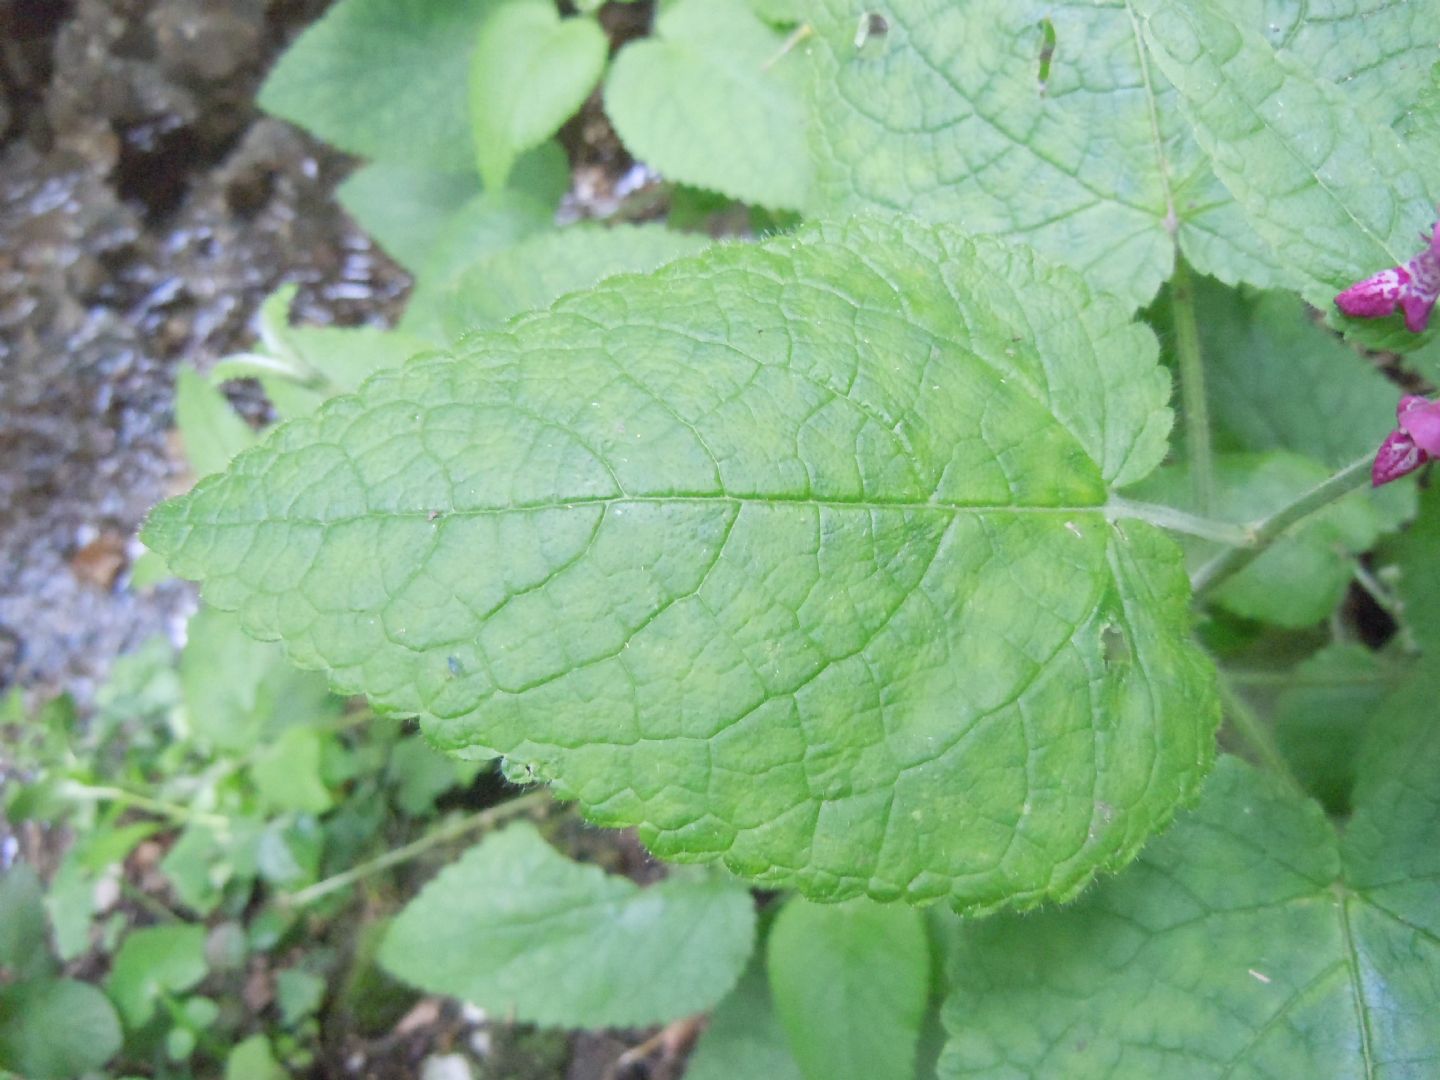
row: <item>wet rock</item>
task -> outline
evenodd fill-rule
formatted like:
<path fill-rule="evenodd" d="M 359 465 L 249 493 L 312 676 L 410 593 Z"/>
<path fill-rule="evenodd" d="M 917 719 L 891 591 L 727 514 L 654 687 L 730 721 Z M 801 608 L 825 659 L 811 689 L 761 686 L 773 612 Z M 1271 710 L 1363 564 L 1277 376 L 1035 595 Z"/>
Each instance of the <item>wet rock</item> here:
<path fill-rule="evenodd" d="M 250 103 L 266 66 L 324 0 L 194 0 L 12 0 L 0 6 L 0 76 L 12 112 L 9 138 L 0 149 L 0 689 L 17 684 L 48 692 L 65 686 L 84 699 L 115 655 L 172 628 L 194 602 L 189 586 L 171 582 L 135 596 L 125 586 L 124 565 L 134 553 L 133 535 L 149 506 L 171 492 L 184 470 L 169 446 L 174 365 L 182 360 L 202 368 L 249 343 L 251 313 L 283 281 L 301 282 L 301 316 L 326 323 L 382 322 L 396 313 L 408 280 L 348 222 L 329 196 L 351 164 L 284 124 L 258 116 Z"/>
<path fill-rule="evenodd" d="M 217 80 L 229 77 L 257 60 L 265 33 L 265 6 L 262 0 L 234 0 L 222 5 L 209 0 L 161 0 L 148 16 L 161 63 L 169 70 L 183 77 Z"/>

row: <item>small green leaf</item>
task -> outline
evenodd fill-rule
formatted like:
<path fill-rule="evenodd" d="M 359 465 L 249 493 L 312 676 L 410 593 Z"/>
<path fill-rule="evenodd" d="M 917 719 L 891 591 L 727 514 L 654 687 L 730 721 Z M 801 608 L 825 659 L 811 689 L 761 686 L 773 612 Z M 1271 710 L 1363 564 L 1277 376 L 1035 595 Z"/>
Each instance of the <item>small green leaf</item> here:
<path fill-rule="evenodd" d="M 768 942 L 768 967 L 775 1008 L 800 1068 L 808 1080 L 910 1080 L 915 1075 L 916 1049 L 930 985 L 930 956 L 923 915 L 914 909 L 861 900 L 839 905 L 816 905 L 796 898 L 788 903 L 774 924 Z"/>
<path fill-rule="evenodd" d="M 470 117 L 480 176 L 486 188 L 497 191 L 505 186 L 517 156 L 550 138 L 569 117 L 576 113 L 597 83 L 604 68 L 608 50 L 608 39 L 596 20 L 583 17 L 561 18 L 553 0 L 507 0 L 489 12 L 482 23 L 469 74 Z"/>
<path fill-rule="evenodd" d="M 319 815 L 333 806 L 333 799 L 321 777 L 321 772 L 324 736 L 313 728 L 297 726 L 288 729 L 275 741 L 258 749 L 253 756 L 250 775 L 262 806 L 276 812 L 295 811 Z"/>
<path fill-rule="evenodd" d="M 496 194 L 485 194 L 469 201 L 448 220 L 444 237 L 436 245 L 420 272 L 399 329 L 434 342 L 447 342 L 442 316 L 447 297 L 453 294 L 464 272 L 483 259 L 553 227 L 553 208 L 528 194 L 506 189 Z"/>
<path fill-rule="evenodd" d="M 117 827 L 99 827 L 79 838 L 66 854 L 50 885 L 44 901 L 54 929 L 56 952 L 62 961 L 72 961 L 89 947 L 91 923 L 95 912 L 95 891 L 100 877 L 126 858 L 135 845 L 159 829 L 156 823 L 134 823 Z"/>
<path fill-rule="evenodd" d="M 499 1014 L 538 1024 L 574 1027 L 639 1026 L 681 1018 L 712 1006 L 735 984 L 752 950 L 755 918 L 752 901 L 744 888 L 717 878 L 680 876 L 642 890 L 628 880 L 566 859 L 544 842 L 533 827 L 522 822 L 488 838 L 438 875 L 394 921 L 381 948 L 380 961 L 393 974 L 429 992 L 451 994 Z"/>
<path fill-rule="evenodd" d="M 175 419 L 191 466 L 198 477 L 222 470 L 236 454 L 254 444 L 258 436 L 234 410 L 227 398 L 191 367 L 182 364 L 177 370 L 176 385 Z"/>
<path fill-rule="evenodd" d="M 1254 562 L 1214 590 L 1213 600 L 1235 614 L 1289 628 L 1309 627 L 1333 613 L 1353 576 L 1353 558 L 1376 542 L 1381 522 L 1374 506 L 1374 493 L 1359 491 L 1312 516 L 1267 548 Z M 1214 462 L 1215 505 L 1214 518 L 1242 526 L 1258 520 L 1324 481 L 1331 472 L 1310 459 L 1283 452 L 1221 455 Z M 1187 464 L 1162 468 L 1129 492 L 1142 499 L 1193 509 L 1193 488 Z M 1182 541 L 1191 568 L 1200 566 L 1218 553 L 1220 545 L 1188 535 Z"/>
<path fill-rule="evenodd" d="M 1200 802 L 1121 876 L 1102 883 L 1069 908 L 1022 919 L 1009 916 L 965 924 L 957 934 L 945 1019 L 950 1036 L 941 1077 L 1063 1076 L 1070 1080 L 1135 1076 L 1201 1080 L 1219 1075 L 1334 1078 L 1432 1076 L 1440 1066 L 1434 1019 L 1440 1004 L 1440 806 L 1440 732 L 1433 703 L 1440 683 L 1433 672 L 1388 702 L 1361 764 L 1352 820 L 1339 836 L 1317 805 L 1230 757 L 1217 766 Z"/>
<path fill-rule="evenodd" d="M 281 1014 L 282 1022 L 287 1026 L 293 1026 L 316 1012 L 324 998 L 327 985 L 325 979 L 317 975 L 297 969 L 284 969 L 275 975 L 276 998 Z"/>
<path fill-rule="evenodd" d="M 38 877 L 27 863 L 15 863 L 0 876 L 0 969 L 12 980 L 21 980 L 48 974 L 54 965 L 48 950 L 48 929 L 44 904 L 44 892 Z"/>
<path fill-rule="evenodd" d="M 449 337 L 458 337 L 463 331 L 495 327 L 519 313 L 545 308 L 561 296 L 593 285 L 617 273 L 648 271 L 675 258 L 701 250 L 710 241 L 705 237 L 674 232 L 657 225 L 608 227 L 582 224 L 551 233 L 542 233 L 481 259 L 461 275 L 452 295 L 444 302 L 443 316 Z"/>
<path fill-rule="evenodd" d="M 115 957 L 105 986 L 129 1030 L 138 1030 L 150 1019 L 161 994 L 186 991 L 204 978 L 207 968 L 205 956 L 205 928 L 200 925 L 176 924 L 137 930 L 127 936 Z"/>
<path fill-rule="evenodd" d="M 784 52 L 785 38 L 762 23 L 743 0 L 680 0 L 658 17 L 653 35 L 622 48 L 605 85 L 605 109 L 627 149 L 672 180 L 718 191 L 741 201 L 779 209 L 802 209 L 808 200 L 811 166 L 807 151 L 800 79 L 804 57 L 797 51 Z"/>
<path fill-rule="evenodd" d="M 1217 714 L 1209 665 L 1189 641 L 1188 587 L 1175 545 L 1144 522 L 1107 519 L 1110 487 L 1146 474 L 1165 452 L 1168 386 L 1153 338 L 1118 305 L 1028 253 L 926 227 L 865 221 L 707 251 L 641 278 L 619 277 L 467 342 L 459 356 L 417 360 L 278 430 L 223 476 L 154 511 L 145 538 L 260 637 L 283 638 L 292 656 L 392 711 L 415 713 L 442 749 L 497 755 L 554 783 L 600 824 L 634 825 L 661 856 L 722 860 L 739 873 L 822 898 L 945 899 L 971 909 L 1074 895 L 1098 869 L 1126 862 L 1204 776 Z"/>
<path fill-rule="evenodd" d="M 714 1011 L 697 1046 L 686 1063 L 685 1080 L 735 1080 L 742 1077 L 769 1080 L 803 1080 L 803 1076 L 789 1048 L 788 1041 L 775 1015 L 764 965 L 756 958 L 739 982 Z"/>
<path fill-rule="evenodd" d="M 473 763 L 460 762 L 440 753 L 420 736 L 402 738 L 391 748 L 386 765 L 386 780 L 395 787 L 394 804 L 406 814 L 419 817 L 434 810 L 435 799 L 475 773 L 478 766 Z"/>
<path fill-rule="evenodd" d="M 98 989 L 79 981 L 42 979 L 0 987 L 0 1071 L 13 1071 L 30 1080 L 61 1080 L 99 1070 L 121 1047 L 121 1028 L 112 1005 Z"/>
<path fill-rule="evenodd" d="M 475 172 L 445 172 L 397 162 L 376 162 L 358 169 L 336 189 L 339 201 L 361 227 L 412 274 L 420 271 L 448 233 L 450 220 L 483 192 Z M 509 184 L 544 206 L 554 207 L 570 184 L 569 163 L 561 146 L 549 141 L 516 161 Z"/>
<path fill-rule="evenodd" d="M 1357 279 L 1407 260 L 1421 247 L 1415 235 L 1434 220 L 1435 202 L 1405 143 L 1387 126 L 1355 108 L 1342 90 L 1294 55 L 1274 50 L 1260 33 L 1236 24 L 1216 0 L 1197 0 L 1181 5 L 1152 0 L 1130 0 L 1144 18 L 1145 39 L 1160 71 L 1179 91 L 1182 110 L 1218 176 L 1246 211 L 1256 231 L 1269 242 L 1308 302 L 1329 311 L 1335 295 Z M 1414 338 L 1397 332 L 1396 340 L 1413 346 Z"/>
<path fill-rule="evenodd" d="M 279 1063 L 274 1056 L 268 1039 L 264 1035 L 256 1034 L 235 1045 L 226 1058 L 225 1080 L 289 1080 L 290 1075 Z"/>
<path fill-rule="evenodd" d="M 336 188 L 336 197 L 352 217 L 389 255 L 413 273 L 419 269 L 445 233 L 446 222 L 471 199 L 481 195 L 481 184 L 473 171 L 445 172 L 400 162 L 375 162 L 358 169 Z"/>
<path fill-rule="evenodd" d="M 298 124 L 341 149 L 370 158 L 436 168 L 464 169 L 471 166 L 469 130 L 463 91 L 478 30 L 493 4 L 492 0 L 340 0 L 299 37 L 272 70 L 259 94 L 259 105 L 267 111 Z"/>

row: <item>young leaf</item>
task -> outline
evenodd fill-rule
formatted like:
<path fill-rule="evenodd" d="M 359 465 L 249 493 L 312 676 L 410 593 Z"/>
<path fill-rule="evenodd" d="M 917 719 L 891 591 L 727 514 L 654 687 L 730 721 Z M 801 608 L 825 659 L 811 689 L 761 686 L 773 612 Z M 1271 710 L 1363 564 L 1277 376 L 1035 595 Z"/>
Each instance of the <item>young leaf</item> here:
<path fill-rule="evenodd" d="M 816 71 L 811 81 L 810 128 L 818 175 L 813 209 L 825 213 L 884 208 L 1024 242 L 1139 308 L 1170 275 L 1178 248 L 1196 268 L 1222 279 L 1277 286 L 1286 274 L 1211 172 L 1176 108 L 1176 96 L 1148 59 L 1137 22 L 1124 5 L 1021 0 L 975 0 L 947 5 L 928 0 L 897 0 L 882 6 L 884 31 L 857 33 L 857 7 L 846 0 L 822 0 L 814 14 Z"/>
<path fill-rule="evenodd" d="M 203 925 L 177 924 L 137 930 L 127 936 L 115 957 L 106 984 L 107 992 L 130 1030 L 137 1030 L 149 1020 L 162 994 L 187 990 L 204 978 L 207 968 L 204 949 L 205 929 Z"/>
<path fill-rule="evenodd" d="M 768 967 L 775 1008 L 803 1074 L 810 1080 L 910 1080 L 915 1074 L 916 1049 L 930 985 L 930 957 L 923 916 L 914 909 L 859 900 L 840 905 L 816 905 L 796 898 L 787 904 L 774 924 L 768 942 Z"/>
<path fill-rule="evenodd" d="M 581 224 L 551 233 L 542 233 L 478 261 L 461 275 L 452 295 L 443 303 L 443 320 L 451 339 L 465 331 L 497 326 L 515 315 L 544 308 L 564 294 L 592 286 L 604 278 L 627 271 L 647 271 L 682 255 L 695 253 L 710 243 L 707 237 L 674 232 L 658 225 L 608 227 Z"/>
<path fill-rule="evenodd" d="M 366 157 L 424 167 L 458 171 L 473 167 L 464 88 L 479 28 L 495 0 L 339 0 L 286 51 L 263 84 L 257 101 L 263 109 L 298 124 L 343 150 Z"/>
<path fill-rule="evenodd" d="M 192 368 L 183 365 L 177 369 L 175 415 L 176 423 L 185 446 L 186 456 L 197 477 L 222 470 L 236 454 L 254 444 L 257 435 L 235 411 L 226 397 Z"/>
<path fill-rule="evenodd" d="M 1373 545 L 1381 529 L 1371 492 L 1358 492 L 1312 516 L 1270 546 L 1254 562 L 1214 590 L 1215 601 L 1235 614 L 1285 627 L 1302 628 L 1317 624 L 1333 612 L 1353 576 L 1353 558 Z M 1275 453 L 1222 455 L 1215 460 L 1216 519 L 1242 525 L 1254 522 L 1324 481 L 1331 471 L 1295 454 Z M 1187 465 L 1162 468 L 1130 492 L 1140 498 L 1185 507 L 1194 497 Z M 1217 543 L 1186 536 L 1183 541 L 1191 567 L 1200 566 L 1220 551 Z"/>
<path fill-rule="evenodd" d="M 480 195 L 482 189 L 474 172 L 444 172 L 403 163 L 381 161 L 356 169 L 336 190 L 336 198 L 355 221 L 395 260 L 412 273 L 417 272 L 445 234 L 446 224 L 469 200 Z"/>
<path fill-rule="evenodd" d="M 394 162 L 375 162 L 356 170 L 337 189 L 337 198 L 355 220 L 381 247 L 413 274 L 422 270 L 432 253 L 448 235 L 451 220 L 468 204 L 483 193 L 475 172 L 445 172 Z M 569 164 L 563 149 L 552 140 L 525 154 L 514 164 L 509 186 L 530 195 L 541 205 L 554 207 L 569 186 Z"/>
<path fill-rule="evenodd" d="M 643 839 L 665 857 L 723 860 L 737 872 L 819 897 L 939 898 L 973 909 L 1075 894 L 1099 868 L 1126 862 L 1205 774 L 1217 712 L 1209 665 L 1189 641 L 1188 587 L 1175 546 L 1144 522 L 1106 520 L 1109 487 L 1145 475 L 1163 455 L 1170 416 L 1153 338 L 1078 278 L 1018 251 L 911 224 L 855 222 L 748 246 L 721 246 L 641 278 L 619 277 L 468 343 L 463 356 L 415 361 L 279 430 L 222 476 L 155 510 L 144 535 L 183 573 L 205 578 L 210 602 L 239 610 L 248 629 L 390 710 L 415 712 L 442 747 L 499 754 L 553 782 L 600 824 L 640 826 Z"/>
<path fill-rule="evenodd" d="M 1023 919 L 1008 916 L 967 924 L 957 933 L 945 1019 L 951 1035 L 941 1077 L 1063 1076 L 1072 1080 L 1120 1076 L 1211 1077 L 1222 1074 L 1321 1077 L 1433 1075 L 1440 1063 L 1433 1023 L 1440 1000 L 1440 850 L 1433 841 L 1440 824 L 1440 731 L 1435 722 L 1433 673 L 1386 706 L 1393 721 L 1377 732 L 1363 765 L 1351 822 L 1340 836 L 1317 805 L 1230 757 L 1217 766 L 1200 802 L 1121 876 L 1101 884 L 1071 907 Z"/>
<path fill-rule="evenodd" d="M 660 13 L 653 36 L 631 44 L 620 51 L 605 85 L 605 109 L 627 149 L 672 180 L 718 191 L 741 201 L 779 209 L 802 209 L 807 202 L 811 167 L 807 151 L 800 74 L 803 57 L 798 51 L 783 52 L 785 38 L 762 23 L 743 0 L 681 0 Z"/>
<path fill-rule="evenodd" d="M 1160 70 L 1179 91 L 1183 111 L 1218 176 L 1245 209 L 1256 231 L 1270 242 L 1309 303 L 1330 311 L 1335 295 L 1358 278 L 1408 260 L 1420 246 L 1415 235 L 1435 219 L 1435 202 L 1405 143 L 1390 128 L 1354 108 L 1336 85 L 1316 76 L 1301 60 L 1272 48 L 1259 33 L 1237 25 L 1216 0 L 1197 0 L 1185 5 L 1133 0 L 1133 6 L 1144 15 L 1145 39 Z"/>
<path fill-rule="evenodd" d="M 59 1080 L 88 1074 L 102 1067 L 121 1047 L 121 1028 L 113 1007 L 102 992 L 89 984 L 67 979 L 40 979 L 0 987 L 0 1071 L 16 1073 L 31 1080 Z"/>
<path fill-rule="evenodd" d="M 250 775 L 261 805 L 277 811 L 290 810 L 315 814 L 323 813 L 331 807 L 333 800 L 320 775 L 324 736 L 308 727 L 291 727 L 271 745 L 260 748 L 250 767 Z"/>
<path fill-rule="evenodd" d="M 751 954 L 755 914 L 749 893 L 732 883 L 705 877 L 673 878 L 647 888 L 560 856 L 529 824 L 520 822 L 486 839 L 440 873 L 395 919 L 380 950 L 380 961 L 391 973 L 427 991 L 454 995 L 502 1015 L 537 1024 L 572 1027 L 639 1026 L 681 1018 L 711 1007 L 733 987 Z"/>
<path fill-rule="evenodd" d="M 268 1039 L 264 1035 L 256 1034 L 238 1043 L 230 1051 L 226 1059 L 225 1080 L 286 1080 L 291 1074 L 276 1061 Z"/>
<path fill-rule="evenodd" d="M 528 194 L 511 189 L 492 194 L 487 193 L 469 201 L 447 221 L 445 235 L 434 248 L 417 276 L 416 285 L 399 328 L 404 332 L 437 342 L 446 342 L 441 315 L 446 298 L 453 293 L 463 273 L 482 259 L 508 248 L 531 236 L 548 231 L 553 225 L 553 208 Z"/>
<path fill-rule="evenodd" d="M 609 47 L 605 33 L 594 19 L 582 17 L 561 18 L 553 0 L 506 0 L 488 14 L 482 24 L 469 72 L 469 100 L 471 124 L 480 175 L 487 190 L 498 190 L 504 187 L 517 157 L 552 136 L 566 119 L 577 112 L 601 76 Z"/>
<path fill-rule="evenodd" d="M 738 1077 L 753 1077 L 768 1080 L 803 1080 L 803 1076 L 789 1048 L 787 1039 L 776 1018 L 764 965 L 756 958 L 737 985 L 713 1012 L 698 1044 L 686 1063 L 685 1080 L 733 1080 Z"/>

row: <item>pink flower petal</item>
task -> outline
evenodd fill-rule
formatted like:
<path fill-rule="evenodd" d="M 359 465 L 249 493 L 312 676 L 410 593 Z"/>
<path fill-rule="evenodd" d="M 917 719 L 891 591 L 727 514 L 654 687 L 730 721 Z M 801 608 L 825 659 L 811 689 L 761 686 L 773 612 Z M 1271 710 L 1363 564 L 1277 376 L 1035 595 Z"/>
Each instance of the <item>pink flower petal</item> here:
<path fill-rule="evenodd" d="M 1336 296 L 1335 302 L 1340 311 L 1349 316 L 1360 318 L 1377 318 L 1393 314 L 1407 291 L 1410 279 L 1408 271 L 1400 267 L 1392 267 L 1351 286 Z"/>
<path fill-rule="evenodd" d="M 1390 434 L 1379 449 L 1372 466 L 1372 485 L 1377 487 L 1400 478 L 1414 471 L 1429 460 L 1429 456 L 1417 446 L 1406 432 L 1397 430 Z"/>
<path fill-rule="evenodd" d="M 1405 409 L 1398 414 L 1399 426 L 1425 454 L 1433 456 L 1440 455 L 1440 403 L 1431 402 L 1420 399 L 1422 403 Z"/>

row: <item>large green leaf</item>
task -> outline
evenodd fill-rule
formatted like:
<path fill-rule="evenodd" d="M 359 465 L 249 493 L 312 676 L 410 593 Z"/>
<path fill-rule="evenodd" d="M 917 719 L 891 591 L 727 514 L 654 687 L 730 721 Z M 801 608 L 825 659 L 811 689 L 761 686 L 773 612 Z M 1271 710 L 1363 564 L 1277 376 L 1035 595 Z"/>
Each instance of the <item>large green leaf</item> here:
<path fill-rule="evenodd" d="M 584 17 L 561 19 L 553 0 L 505 0 L 484 19 L 471 63 L 469 89 L 471 124 L 480 175 L 486 187 L 495 191 L 503 187 L 518 156 L 547 140 L 584 102 L 597 83 L 605 65 L 608 48 L 607 36 L 595 20 Z"/>
<path fill-rule="evenodd" d="M 65 979 L 41 979 L 0 987 L 0 1071 L 17 1073 L 29 1080 L 57 1080 L 89 1074 L 104 1065 L 121 1047 L 121 1029 L 114 1009 L 101 991 L 83 982 Z"/>
<path fill-rule="evenodd" d="M 1440 22 L 1440 4 L 1433 0 L 1308 0 L 1302 5 L 1283 0 L 1221 0 L 1240 24 L 1258 28 L 1273 48 L 1293 54 L 1312 74 L 1340 85 L 1352 107 L 1386 123 L 1398 120 L 1423 91 L 1431 65 L 1437 60 L 1434 29 Z"/>
<path fill-rule="evenodd" d="M 784 36 L 763 24 L 743 0 L 681 0 L 660 13 L 653 36 L 629 45 L 618 55 L 605 86 L 605 107 L 627 149 L 674 181 L 718 191 L 732 198 L 773 208 L 800 209 L 807 200 L 810 179 L 800 78 L 801 54 L 783 52 Z"/>
<path fill-rule="evenodd" d="M 1270 242 L 1308 302 L 1328 310 L 1335 294 L 1358 278 L 1408 260 L 1420 246 L 1416 233 L 1433 222 L 1435 205 L 1422 174 L 1403 140 L 1389 127 L 1352 105 L 1341 88 L 1316 74 L 1310 64 L 1286 52 L 1276 52 L 1258 31 L 1237 25 L 1217 0 L 1197 0 L 1183 5 L 1154 0 L 1130 0 L 1145 17 L 1145 39 L 1161 71 L 1179 91 L 1183 111 L 1218 176 L 1245 209 L 1256 231 Z"/>
<path fill-rule="evenodd" d="M 413 165 L 461 170 L 474 167 L 464 88 L 479 28 L 494 0 L 339 0 L 286 51 L 261 88 L 258 104 L 268 111 L 300 125 L 343 150 L 371 158 Z"/>
<path fill-rule="evenodd" d="M 718 247 L 640 279 L 620 277 L 469 342 L 463 356 L 418 360 L 283 428 L 221 475 L 153 513 L 146 539 L 261 637 L 283 639 L 292 656 L 389 710 L 415 713 L 443 747 L 499 754 L 532 769 L 604 825 L 635 824 L 659 855 L 722 859 L 739 873 L 821 897 L 938 898 L 972 909 L 1074 894 L 1100 868 L 1123 863 L 1195 788 L 1208 765 L 1216 713 L 1209 666 L 1188 641 L 1187 584 L 1175 545 L 1142 521 L 1112 522 L 1107 489 L 1145 474 L 1163 454 L 1170 416 L 1153 338 L 1071 273 L 1042 265 L 1029 253 L 931 228 L 860 221 L 749 246 Z"/>
<path fill-rule="evenodd" d="M 1137 306 L 1148 301 L 1173 268 L 1177 246 L 1196 267 L 1225 280 L 1280 285 L 1285 273 L 1212 174 L 1177 110 L 1175 93 L 1147 59 L 1136 20 L 1125 6 L 1076 0 L 897 0 L 883 8 L 886 32 L 856 35 L 858 8 L 844 0 L 822 0 L 815 16 L 817 73 L 812 82 L 811 139 L 818 163 L 817 208 L 828 211 L 875 207 L 903 210 L 926 219 L 962 223 L 968 230 L 1020 239 Z M 1055 36 L 1042 85 L 1040 78 L 1048 26 Z"/>
<path fill-rule="evenodd" d="M 1379 730 L 1362 765 L 1353 818 L 1340 836 L 1316 805 L 1229 757 L 1215 770 L 1200 803 L 1120 877 L 1102 884 L 1070 908 L 1023 919 L 1007 916 L 967 924 L 957 934 L 945 1020 L 952 1036 L 940 1070 L 944 1077 L 1209 1078 L 1220 1076 L 1333 1078 L 1434 1076 L 1440 1066 L 1435 1020 L 1440 1004 L 1440 809 L 1440 733 L 1433 706 L 1438 682 L 1432 674 L 1389 702 L 1390 721 Z"/>
<path fill-rule="evenodd" d="M 440 874 L 395 919 L 379 952 L 381 963 L 395 975 L 427 991 L 455 995 L 497 1013 L 540 1024 L 571 1027 L 636 1026 L 681 1018 L 713 1006 L 736 984 L 753 948 L 755 914 L 749 892 L 732 882 L 693 873 L 643 889 L 628 880 L 566 859 L 544 842 L 531 824 L 519 823 L 485 840 Z"/>
<path fill-rule="evenodd" d="M 767 958 L 775 1008 L 796 1059 L 808 1080 L 912 1080 L 916 1070 L 916 1050 L 930 985 L 930 953 L 922 914 L 914 909 L 859 900 L 837 905 L 817 905 L 795 898 L 783 909 L 769 936 Z"/>

